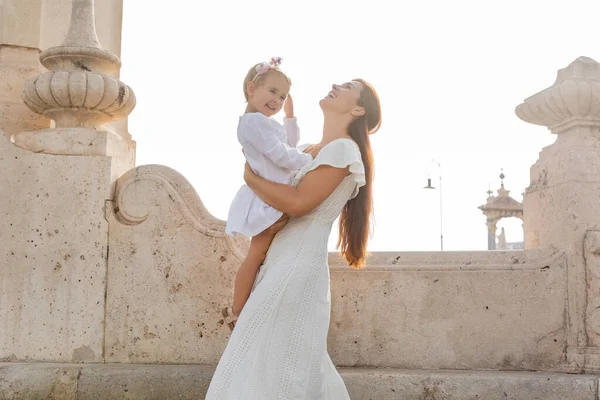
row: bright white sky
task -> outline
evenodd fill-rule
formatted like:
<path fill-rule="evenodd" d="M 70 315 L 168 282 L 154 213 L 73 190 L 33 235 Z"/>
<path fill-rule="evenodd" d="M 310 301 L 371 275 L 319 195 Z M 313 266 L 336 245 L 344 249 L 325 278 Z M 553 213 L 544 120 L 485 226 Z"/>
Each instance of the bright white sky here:
<path fill-rule="evenodd" d="M 355 1 L 341 0 L 260 2 L 244 0 L 222 1 L 198 1 L 184 0 L 156 1 L 126 0 L 124 9 L 121 79 L 135 90 L 139 103 L 129 119 L 129 130 L 138 144 L 137 164 L 164 164 L 180 172 L 193 184 L 209 211 L 217 217 L 225 220 L 230 202 L 243 181 L 243 158 L 236 137 L 236 125 L 245 107 L 242 91 L 242 79 L 250 66 L 273 56 L 283 56 L 283 67 L 293 80 L 292 92 L 302 133 L 301 142 L 317 142 L 321 136 L 322 115 L 317 102 L 328 93 L 331 84 L 361 77 L 371 82 L 379 92 L 383 110 L 383 126 L 372 139 L 376 163 L 375 200 L 375 233 L 369 249 L 373 251 L 439 250 L 439 192 L 423 190 L 427 178 L 426 167 L 432 158 L 442 163 L 445 250 L 487 250 L 485 218 L 477 207 L 485 202 L 487 188 L 498 189 L 500 168 L 504 168 L 506 186 L 518 201 L 529 182 L 529 167 L 536 161 L 539 151 L 555 139 L 547 130 L 518 120 L 513 110 L 522 100 L 552 84 L 558 71 L 583 54 L 600 61 L 598 30 L 599 0 L 509 0 L 492 2 L 477 0 L 396 1 L 384 0 Z M 504 222 L 508 242 L 523 240 L 519 220 Z"/>

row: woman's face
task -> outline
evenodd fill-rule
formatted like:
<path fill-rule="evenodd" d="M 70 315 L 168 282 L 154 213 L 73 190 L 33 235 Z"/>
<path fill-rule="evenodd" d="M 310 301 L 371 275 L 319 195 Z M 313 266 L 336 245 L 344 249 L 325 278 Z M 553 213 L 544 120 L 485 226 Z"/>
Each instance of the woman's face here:
<path fill-rule="evenodd" d="M 334 111 L 334 112 L 346 114 L 351 113 L 359 106 L 357 104 L 364 86 L 358 81 L 350 81 L 339 85 L 336 84 L 332 85 L 332 89 L 325 98 L 320 101 L 320 105 L 323 110 Z"/>

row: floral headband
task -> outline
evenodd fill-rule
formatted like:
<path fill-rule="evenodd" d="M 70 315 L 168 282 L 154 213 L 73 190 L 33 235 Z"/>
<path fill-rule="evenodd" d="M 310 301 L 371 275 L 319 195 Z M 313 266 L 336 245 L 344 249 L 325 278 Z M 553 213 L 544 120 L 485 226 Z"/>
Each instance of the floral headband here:
<path fill-rule="evenodd" d="M 257 76 L 260 75 L 264 74 L 270 70 L 271 69 L 276 69 L 280 67 L 282 61 L 282 57 L 272 57 L 269 62 L 263 62 L 259 64 L 256 66 L 256 70 Z"/>

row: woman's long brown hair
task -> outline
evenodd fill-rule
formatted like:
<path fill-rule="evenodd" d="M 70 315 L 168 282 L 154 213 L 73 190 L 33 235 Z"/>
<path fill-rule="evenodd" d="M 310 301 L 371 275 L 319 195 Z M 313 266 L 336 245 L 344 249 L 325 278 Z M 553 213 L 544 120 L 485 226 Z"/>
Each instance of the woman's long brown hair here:
<path fill-rule="evenodd" d="M 367 254 L 367 245 L 371 232 L 371 220 L 373 208 L 372 190 L 373 170 L 373 155 L 370 142 L 369 135 L 374 133 L 379 129 L 381 122 L 381 112 L 379 98 L 374 88 L 368 83 L 360 78 L 353 81 L 359 82 L 364 86 L 357 103 L 365 109 L 365 114 L 353 120 L 349 127 L 349 133 L 351 137 L 359 146 L 364 167 L 366 184 L 360 188 L 357 196 L 347 202 L 341 213 L 339 221 L 339 237 L 337 245 L 345 259 L 352 268 L 358 269 L 364 267 Z"/>

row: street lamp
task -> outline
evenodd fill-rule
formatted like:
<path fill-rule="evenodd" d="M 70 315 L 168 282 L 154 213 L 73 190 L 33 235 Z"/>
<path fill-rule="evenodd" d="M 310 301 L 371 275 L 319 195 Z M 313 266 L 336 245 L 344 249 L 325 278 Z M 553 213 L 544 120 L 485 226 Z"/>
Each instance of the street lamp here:
<path fill-rule="evenodd" d="M 432 181 L 431 177 L 435 171 L 436 167 L 437 167 L 439 178 L 439 192 L 440 222 L 440 247 L 443 252 L 443 218 L 442 179 L 442 171 L 441 164 L 435 160 L 431 160 L 427 166 L 426 170 L 428 178 L 427 181 L 427 186 L 424 187 L 424 189 L 437 189 L 432 185 Z"/>

